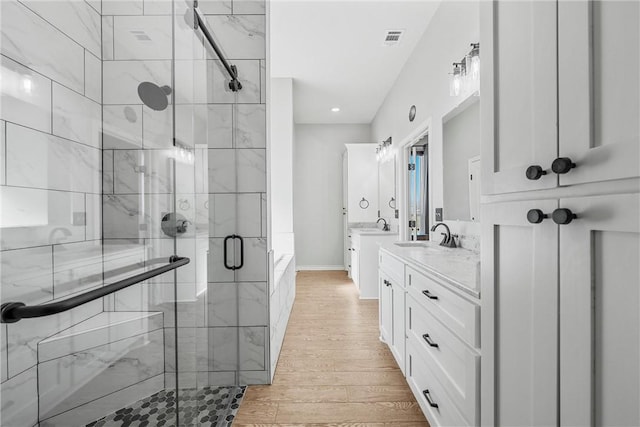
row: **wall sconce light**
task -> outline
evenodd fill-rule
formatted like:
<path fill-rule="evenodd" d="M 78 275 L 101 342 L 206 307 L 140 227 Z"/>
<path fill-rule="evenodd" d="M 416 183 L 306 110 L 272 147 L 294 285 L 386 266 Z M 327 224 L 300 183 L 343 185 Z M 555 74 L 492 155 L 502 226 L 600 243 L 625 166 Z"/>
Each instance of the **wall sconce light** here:
<path fill-rule="evenodd" d="M 480 43 L 471 43 L 472 50 L 459 62 L 454 62 L 452 72 L 450 73 L 449 86 L 450 96 L 459 96 L 460 94 L 477 92 L 479 89 L 480 65 Z"/>
<path fill-rule="evenodd" d="M 379 162 L 383 162 L 387 160 L 390 156 L 392 149 L 392 139 L 390 136 L 388 139 L 381 142 L 376 149 L 376 157 Z"/>

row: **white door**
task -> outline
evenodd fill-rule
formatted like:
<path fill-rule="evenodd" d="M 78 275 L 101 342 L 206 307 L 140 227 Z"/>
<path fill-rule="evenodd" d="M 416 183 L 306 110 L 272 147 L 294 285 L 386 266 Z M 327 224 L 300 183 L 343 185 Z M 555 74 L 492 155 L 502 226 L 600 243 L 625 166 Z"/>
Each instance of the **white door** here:
<path fill-rule="evenodd" d="M 393 306 L 392 311 L 393 342 L 394 354 L 395 358 L 403 373 L 405 372 L 405 341 L 406 337 L 405 332 L 405 290 L 394 282 L 391 287 L 392 293 L 392 302 Z"/>
<path fill-rule="evenodd" d="M 551 214 L 558 205 L 557 200 L 510 202 L 482 205 L 482 296 L 481 324 L 482 332 L 482 368 L 481 413 L 483 426 L 556 426 L 557 408 L 558 307 L 557 300 L 558 267 L 557 248 L 558 226 L 547 217 L 534 225 L 527 220 L 528 211 L 538 209 L 544 214 Z"/>
<path fill-rule="evenodd" d="M 380 330 L 382 337 L 389 346 L 392 346 L 393 341 L 392 306 L 392 294 L 390 282 L 387 277 L 380 273 L 379 274 L 379 283 L 380 297 L 379 301 L 380 307 Z"/>
<path fill-rule="evenodd" d="M 556 1 L 505 1 L 481 2 L 480 36 L 482 64 L 481 81 L 482 106 L 481 111 L 482 124 L 492 124 L 482 127 L 482 161 L 483 194 L 494 194 L 557 187 L 557 176 L 549 171 L 552 161 L 557 157 L 557 64 Z M 539 166 L 541 170 L 548 172 L 537 179 L 527 179 L 526 172 L 530 166 Z"/>
<path fill-rule="evenodd" d="M 560 347 L 561 425 L 574 426 L 640 426 L 640 196 L 636 194 L 561 199 L 560 206 L 568 209 L 579 216 L 568 224 L 560 226 Z"/>
<path fill-rule="evenodd" d="M 560 184 L 564 185 L 640 176 L 640 1 L 584 0 L 561 0 L 558 5 L 559 111 L 559 157 L 568 158 L 577 166 L 560 175 Z"/>

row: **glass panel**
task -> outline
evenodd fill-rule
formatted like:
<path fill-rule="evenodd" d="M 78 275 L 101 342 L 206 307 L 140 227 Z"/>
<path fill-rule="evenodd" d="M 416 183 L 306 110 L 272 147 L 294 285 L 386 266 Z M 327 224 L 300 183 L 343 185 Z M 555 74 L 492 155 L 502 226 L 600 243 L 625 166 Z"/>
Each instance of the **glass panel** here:
<path fill-rule="evenodd" d="M 57 302 L 167 264 L 171 255 L 193 256 L 187 245 L 176 244 L 175 238 L 163 230 L 163 217 L 175 211 L 176 155 L 173 142 L 172 11 L 169 2 L 154 2 L 142 11 L 136 2 L 104 2 L 63 0 L 42 2 L 9 0 L 0 2 L 2 38 L 0 132 L 0 212 L 1 303 L 20 302 L 29 305 Z M 160 416 L 173 424 L 176 416 L 175 379 L 176 306 L 183 288 L 176 288 L 176 273 L 169 272 L 61 313 L 1 325 L 2 424 L 9 426 L 80 426 L 103 420 L 100 424 L 115 424 L 145 418 L 154 426 Z M 192 263 L 177 272 L 178 279 L 195 271 Z M 151 407 L 157 408 L 155 422 L 149 414 Z"/>

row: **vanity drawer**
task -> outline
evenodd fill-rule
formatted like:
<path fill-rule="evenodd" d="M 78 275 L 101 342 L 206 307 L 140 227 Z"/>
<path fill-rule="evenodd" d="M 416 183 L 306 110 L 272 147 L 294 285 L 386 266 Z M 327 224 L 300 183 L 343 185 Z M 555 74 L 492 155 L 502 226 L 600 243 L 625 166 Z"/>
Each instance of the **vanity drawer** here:
<path fill-rule="evenodd" d="M 471 425 L 477 425 L 479 402 L 479 390 L 480 356 L 455 336 L 428 312 L 413 296 L 409 295 L 407 299 L 407 330 L 408 340 L 412 342 L 415 349 L 423 354 L 431 367 L 434 375 L 444 387 L 460 411 Z"/>
<path fill-rule="evenodd" d="M 379 253 L 379 261 L 380 269 L 384 271 L 393 281 L 404 288 L 405 287 L 404 278 L 405 270 L 405 266 L 404 262 L 386 252 L 381 250 Z"/>
<path fill-rule="evenodd" d="M 442 285 L 407 266 L 407 283 L 410 294 L 430 311 L 430 313 L 471 346 L 479 348 L 480 344 L 480 307 L 457 294 Z"/>
<path fill-rule="evenodd" d="M 407 352 L 408 371 L 407 380 L 417 400 L 428 419 L 429 423 L 432 427 L 441 426 L 468 426 L 468 423 L 452 402 L 441 383 L 437 380 L 431 369 L 429 364 L 422 354 L 423 350 L 413 344 L 413 342 L 407 342 Z M 425 397 L 429 395 L 429 400 Z"/>

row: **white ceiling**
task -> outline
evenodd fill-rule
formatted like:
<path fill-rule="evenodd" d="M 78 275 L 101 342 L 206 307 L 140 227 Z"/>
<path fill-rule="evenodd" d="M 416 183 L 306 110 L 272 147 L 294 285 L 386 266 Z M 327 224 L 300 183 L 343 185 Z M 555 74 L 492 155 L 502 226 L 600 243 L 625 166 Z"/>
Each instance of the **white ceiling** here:
<path fill-rule="evenodd" d="M 271 0 L 270 5 L 270 53 L 272 77 L 292 77 L 294 81 L 294 119 L 296 123 L 370 123 L 412 51 L 424 32 L 440 2 L 436 0 L 369 0 L 347 1 L 309 0 Z M 383 42 L 386 30 L 405 30 L 399 45 L 384 47 Z M 342 110 L 337 113 L 331 111 L 331 107 L 338 107 Z"/>

